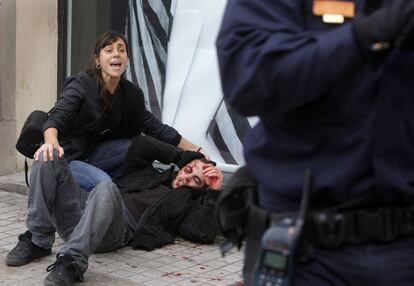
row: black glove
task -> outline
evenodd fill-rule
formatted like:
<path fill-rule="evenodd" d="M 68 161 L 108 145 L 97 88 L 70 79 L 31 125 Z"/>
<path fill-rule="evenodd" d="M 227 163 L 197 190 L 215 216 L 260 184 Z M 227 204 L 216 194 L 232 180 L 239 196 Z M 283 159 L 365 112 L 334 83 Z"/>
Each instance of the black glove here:
<path fill-rule="evenodd" d="M 414 51 L 414 17 L 412 17 L 410 21 L 405 27 L 402 34 L 399 36 L 396 42 L 396 46 L 401 49 L 404 50 Z"/>
<path fill-rule="evenodd" d="M 180 155 L 179 159 L 176 163 L 176 164 L 180 169 L 186 165 L 190 162 L 196 159 L 204 158 L 205 157 L 202 153 L 193 151 L 182 151 Z"/>
<path fill-rule="evenodd" d="M 392 3 L 377 10 L 367 16 L 362 15 L 356 17 L 353 21 L 353 30 L 356 41 L 363 55 L 369 59 L 375 58 L 382 55 L 387 51 L 389 47 L 394 46 L 396 41 L 403 33 L 404 29 L 406 26 L 414 16 L 414 0 L 393 0 Z"/>

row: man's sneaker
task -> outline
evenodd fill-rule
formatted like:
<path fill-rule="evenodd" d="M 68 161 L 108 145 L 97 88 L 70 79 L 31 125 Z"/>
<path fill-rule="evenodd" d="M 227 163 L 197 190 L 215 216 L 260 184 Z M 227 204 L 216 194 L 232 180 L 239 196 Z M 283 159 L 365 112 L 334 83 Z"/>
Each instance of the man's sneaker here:
<path fill-rule="evenodd" d="M 18 266 L 27 264 L 39 258 L 47 256 L 51 254 L 51 248 L 47 249 L 39 247 L 31 241 L 32 235 L 28 230 L 24 233 L 19 235 L 18 239 L 19 241 L 15 247 L 7 254 L 5 261 L 6 265 L 11 266 Z"/>
<path fill-rule="evenodd" d="M 58 254 L 56 262 L 47 267 L 47 271 L 51 273 L 46 277 L 44 281 L 44 285 L 49 286 L 67 286 L 74 285 L 75 281 L 83 281 L 83 272 L 81 272 L 76 262 L 72 256 L 65 254 Z"/>

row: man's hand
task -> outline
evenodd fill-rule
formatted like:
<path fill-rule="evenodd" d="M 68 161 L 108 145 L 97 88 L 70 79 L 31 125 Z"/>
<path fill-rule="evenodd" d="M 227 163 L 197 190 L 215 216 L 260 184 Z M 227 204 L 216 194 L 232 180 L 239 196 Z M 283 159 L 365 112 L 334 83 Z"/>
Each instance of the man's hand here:
<path fill-rule="evenodd" d="M 224 177 L 222 171 L 217 168 L 214 166 L 210 164 L 206 164 L 203 168 L 202 173 L 204 174 L 206 183 L 211 189 L 220 191 L 223 181 Z"/>
<path fill-rule="evenodd" d="M 396 46 L 401 49 L 404 50 L 414 51 L 414 17 L 412 17 L 410 21 L 406 26 L 403 31 L 403 32 L 398 38 L 396 42 Z"/>
<path fill-rule="evenodd" d="M 406 29 L 414 16 L 414 0 L 394 0 L 389 4 L 375 11 L 369 15 L 358 15 L 353 21 L 353 30 L 355 39 L 363 55 L 369 58 L 373 56 L 381 54 L 382 51 L 386 51 L 388 48 L 397 45 L 398 47 L 398 39 L 405 33 L 412 33 L 414 29 L 406 30 Z"/>

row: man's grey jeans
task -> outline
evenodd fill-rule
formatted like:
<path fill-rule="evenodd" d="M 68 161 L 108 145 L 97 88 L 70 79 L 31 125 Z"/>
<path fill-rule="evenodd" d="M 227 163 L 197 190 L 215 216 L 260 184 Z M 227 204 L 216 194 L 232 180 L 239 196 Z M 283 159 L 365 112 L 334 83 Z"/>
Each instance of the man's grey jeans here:
<path fill-rule="evenodd" d="M 72 177 L 65 158 L 59 158 L 57 151 L 54 151 L 54 161 L 44 162 L 42 153 L 40 159 L 33 164 L 30 179 L 30 189 L 28 199 L 27 229 L 32 233 L 32 242 L 43 248 L 50 248 L 55 241 L 55 231 L 66 242 L 58 254 L 71 254 L 77 262 L 81 271 L 85 272 L 88 266 L 88 256 L 94 252 L 102 252 L 114 250 L 127 244 L 132 234 L 127 225 L 124 212 L 125 208 L 118 188 L 111 182 L 101 182 L 88 194 L 82 191 Z"/>

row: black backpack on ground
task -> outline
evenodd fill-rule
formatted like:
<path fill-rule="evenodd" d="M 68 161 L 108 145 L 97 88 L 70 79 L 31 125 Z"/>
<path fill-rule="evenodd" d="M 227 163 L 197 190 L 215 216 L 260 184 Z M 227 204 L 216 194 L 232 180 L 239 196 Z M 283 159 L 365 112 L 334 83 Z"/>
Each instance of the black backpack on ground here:
<path fill-rule="evenodd" d="M 25 156 L 25 178 L 27 186 L 29 186 L 27 175 L 28 171 L 27 158 L 33 159 L 34 155 L 37 150 L 41 145 L 43 141 L 43 124 L 48 120 L 48 114 L 45 112 L 37 110 L 31 112 L 24 123 L 21 131 L 16 143 L 16 148 L 21 154 Z"/>

